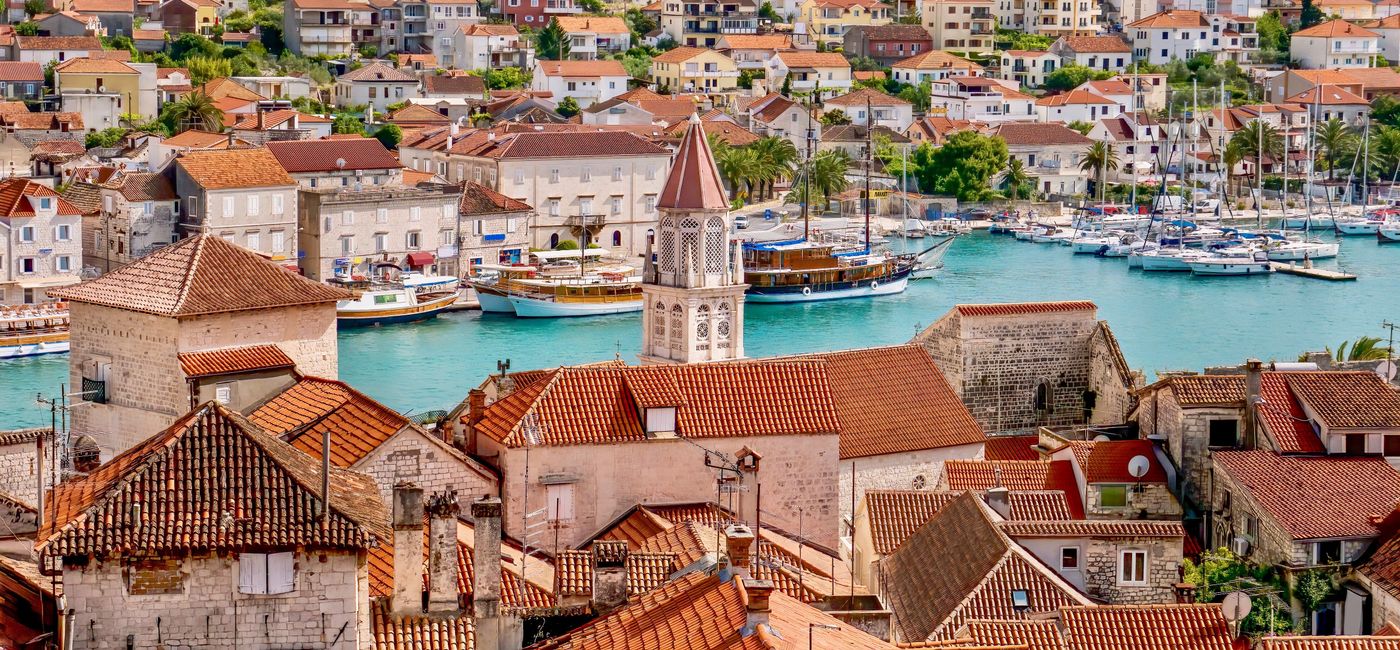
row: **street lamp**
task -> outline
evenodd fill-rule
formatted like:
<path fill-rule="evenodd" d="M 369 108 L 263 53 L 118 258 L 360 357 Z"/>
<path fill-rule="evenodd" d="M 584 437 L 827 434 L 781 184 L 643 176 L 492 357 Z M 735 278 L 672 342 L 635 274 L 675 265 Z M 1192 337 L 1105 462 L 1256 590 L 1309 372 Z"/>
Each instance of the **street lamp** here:
<path fill-rule="evenodd" d="M 841 630 L 840 626 L 832 624 L 816 623 L 809 623 L 809 638 L 808 649 L 813 650 L 814 633 L 815 629 L 834 630 Z"/>

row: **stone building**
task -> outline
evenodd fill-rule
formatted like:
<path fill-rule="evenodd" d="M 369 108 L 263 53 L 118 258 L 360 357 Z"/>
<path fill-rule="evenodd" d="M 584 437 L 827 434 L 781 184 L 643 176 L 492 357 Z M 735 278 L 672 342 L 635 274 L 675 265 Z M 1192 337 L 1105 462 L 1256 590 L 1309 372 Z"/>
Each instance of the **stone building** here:
<path fill-rule="evenodd" d="M 267 149 L 192 150 L 177 157 L 167 173 L 172 174 L 174 187 L 185 204 L 180 212 L 179 233 L 183 238 L 201 232 L 212 233 L 284 263 L 293 264 L 297 254 L 297 203 L 296 184 Z"/>
<path fill-rule="evenodd" d="M 524 202 L 506 196 L 482 184 L 467 180 L 462 186 L 462 195 L 458 213 L 461 225 L 458 229 L 457 254 L 454 259 L 441 259 L 438 264 L 440 273 L 465 276 L 469 269 L 485 264 L 514 264 L 524 261 L 529 248 L 528 238 L 529 222 L 534 215 L 534 208 Z"/>
<path fill-rule="evenodd" d="M 1010 521 L 1000 524 L 1001 530 L 1075 587 L 1092 597 L 1114 605 L 1176 603 L 1175 585 L 1180 581 L 1183 556 L 1184 527 L 1176 521 L 1133 521 L 1083 520 L 1079 521 Z"/>
<path fill-rule="evenodd" d="M 72 430 L 75 442 L 87 438 L 101 449 L 101 459 L 110 458 L 170 424 L 200 398 L 182 364 L 181 354 L 222 351 L 216 374 L 229 376 L 232 383 L 249 374 L 258 382 L 264 382 L 269 356 L 257 352 L 272 345 L 302 373 L 335 377 L 337 366 L 335 303 L 350 293 L 304 279 L 243 248 L 207 233 L 183 240 L 102 277 L 53 292 L 71 305 L 70 384 L 83 392 L 84 406 L 72 410 Z M 237 387 L 229 386 L 230 398 Z"/>
<path fill-rule="evenodd" d="M 268 436 L 220 404 L 209 403 L 196 408 L 144 444 L 113 459 L 98 473 L 57 486 L 52 493 L 56 516 L 42 528 L 36 547 L 42 565 L 61 567 L 66 605 L 72 607 L 70 646 L 79 649 L 146 647 L 231 647 L 261 649 L 303 647 L 368 650 L 374 647 L 368 609 L 368 551 L 390 536 L 388 514 L 369 476 L 336 468 L 323 475 L 320 462 Z"/>
<path fill-rule="evenodd" d="M 1184 506 L 1195 511 L 1208 501 L 1211 449 L 1236 449 L 1243 443 L 1244 385 L 1242 376 L 1191 375 L 1165 378 L 1141 390 L 1134 418 L 1142 435 L 1160 440 L 1181 476 L 1181 498 Z"/>
<path fill-rule="evenodd" d="M 429 493 L 456 493 L 464 505 L 482 497 L 498 496 L 498 482 L 494 474 L 486 467 L 412 421 L 341 382 L 306 376 L 274 396 L 259 403 L 247 414 L 250 421 L 315 458 L 321 456 L 324 436 L 329 436 L 331 461 L 335 466 L 363 472 L 374 479 L 385 502 L 390 502 L 395 485 L 408 482 Z"/>
<path fill-rule="evenodd" d="M 301 269 L 306 276 L 320 281 L 370 277 L 375 263 L 391 263 L 406 271 L 434 272 L 441 257 L 452 258 L 461 223 L 459 215 L 461 189 L 452 185 L 424 185 L 412 187 L 400 185 L 386 186 L 338 186 L 300 189 L 298 205 L 300 229 Z"/>
<path fill-rule="evenodd" d="M 37 504 L 42 478 L 42 489 L 46 490 L 53 485 L 51 472 L 43 471 L 43 464 L 38 460 L 37 443 L 42 436 L 47 444 L 51 444 L 52 432 L 46 428 L 29 428 L 4 431 L 0 431 L 0 493 L 30 506 Z M 12 521 L 7 517 L 3 517 L 3 521 Z"/>
<path fill-rule="evenodd" d="M 100 201 L 99 213 L 84 219 L 84 244 L 91 242 L 91 247 L 84 247 L 84 265 L 108 273 L 177 240 L 176 227 L 179 218 L 180 200 L 168 178 L 159 173 L 118 171 L 105 179 L 99 178 L 96 184 Z"/>
<path fill-rule="evenodd" d="M 1132 391 L 1140 381 L 1140 375 L 1129 369 L 1107 324 L 1095 318 L 1096 305 L 1086 301 L 957 306 L 913 339 L 928 350 L 954 390 L 985 431 L 992 433 L 1030 430 L 1040 426 L 1067 426 L 1087 424 L 1115 424 L 1125 422 L 1133 405 Z"/>
<path fill-rule="evenodd" d="M 1175 498 L 1176 486 L 1175 473 L 1165 454 L 1152 441 L 1139 439 L 1090 441 L 1068 440 L 1042 429 L 1037 446 L 1043 450 L 1043 455 L 1051 461 L 1063 460 L 1071 463 L 1085 514 L 1089 519 L 1157 519 L 1180 520 L 1183 510 Z M 1134 462 L 1142 462 L 1143 476 L 1134 476 L 1130 470 Z"/>
<path fill-rule="evenodd" d="M 0 255 L 0 305 L 30 304 L 50 301 L 47 291 L 76 283 L 82 260 L 81 239 L 82 211 L 48 187 L 22 178 L 10 178 L 0 183 Z"/>

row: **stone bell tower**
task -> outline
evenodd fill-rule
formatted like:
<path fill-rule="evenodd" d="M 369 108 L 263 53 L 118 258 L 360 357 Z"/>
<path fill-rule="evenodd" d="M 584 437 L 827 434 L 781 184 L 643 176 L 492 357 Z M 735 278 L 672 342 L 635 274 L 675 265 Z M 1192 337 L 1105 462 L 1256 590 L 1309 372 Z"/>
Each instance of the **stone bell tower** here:
<path fill-rule="evenodd" d="M 731 223 L 723 185 L 700 121 L 693 113 L 657 204 L 660 212 L 654 258 L 649 244 L 644 277 L 643 348 L 639 359 L 643 364 L 708 362 L 744 358 L 743 331 L 744 282 L 741 248 L 730 239 Z"/>

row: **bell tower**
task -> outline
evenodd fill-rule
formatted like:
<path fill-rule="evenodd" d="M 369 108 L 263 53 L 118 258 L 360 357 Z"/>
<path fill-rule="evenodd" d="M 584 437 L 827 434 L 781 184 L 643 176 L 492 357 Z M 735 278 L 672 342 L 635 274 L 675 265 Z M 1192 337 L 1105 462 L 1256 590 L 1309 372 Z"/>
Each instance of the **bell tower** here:
<path fill-rule="evenodd" d="M 654 247 L 649 243 L 644 276 L 643 347 L 639 360 L 644 364 L 709 362 L 743 358 L 744 289 L 741 248 L 730 239 L 731 222 L 722 182 L 698 116 L 692 115 L 657 204 L 660 214 Z"/>

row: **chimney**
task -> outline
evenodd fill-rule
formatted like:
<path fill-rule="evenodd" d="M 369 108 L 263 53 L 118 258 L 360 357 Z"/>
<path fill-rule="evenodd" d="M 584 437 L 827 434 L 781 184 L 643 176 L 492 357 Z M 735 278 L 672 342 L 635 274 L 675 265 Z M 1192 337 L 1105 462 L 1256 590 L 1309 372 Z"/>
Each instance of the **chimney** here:
<path fill-rule="evenodd" d="M 757 632 L 759 626 L 769 627 L 770 609 L 770 599 L 774 586 L 770 580 L 757 580 L 749 578 L 744 578 L 741 583 L 745 594 L 746 612 L 746 620 L 745 625 L 741 632 L 742 636 L 747 637 Z"/>
<path fill-rule="evenodd" d="M 724 531 L 726 542 L 726 551 L 729 563 L 733 571 L 742 576 L 747 576 L 750 565 L 751 549 L 755 539 L 755 535 L 747 525 L 737 523 L 728 525 Z"/>
<path fill-rule="evenodd" d="M 1244 422 L 1244 445 L 1249 448 L 1254 448 L 1256 444 L 1257 415 L 1259 404 L 1262 400 L 1261 391 L 1263 364 L 1259 359 L 1249 359 L 1246 363 L 1246 402 Z"/>
<path fill-rule="evenodd" d="M 476 437 L 478 425 L 483 418 L 486 405 L 486 394 L 484 390 L 476 388 L 470 390 L 467 397 L 467 411 L 464 419 L 465 425 L 465 430 L 461 432 L 461 440 L 454 441 L 459 448 L 465 448 L 468 452 L 473 454 L 477 453 L 477 444 Z"/>
<path fill-rule="evenodd" d="M 459 126 L 458 122 L 454 120 L 450 125 L 450 136 L 457 136 L 459 133 Z"/>
<path fill-rule="evenodd" d="M 617 609 L 627 602 L 628 593 L 626 563 L 629 551 L 626 541 L 594 541 L 592 548 L 593 576 L 592 594 L 593 592 L 592 606 L 595 614 L 602 615 Z"/>
<path fill-rule="evenodd" d="M 227 136 L 227 143 L 228 147 L 232 148 L 235 143 L 235 137 L 234 132 L 231 128 Z"/>
<path fill-rule="evenodd" d="M 394 566 L 394 587 L 391 599 L 391 608 L 394 615 L 399 616 L 415 615 L 422 613 L 424 504 L 422 489 L 409 482 L 402 482 L 394 486 L 393 495 Z"/>
<path fill-rule="evenodd" d="M 987 491 L 985 497 L 987 504 L 999 515 L 1004 519 L 1010 519 L 1009 490 L 1003 486 L 997 486 Z"/>
<path fill-rule="evenodd" d="M 471 514 L 474 524 L 473 582 L 473 613 L 476 625 L 475 632 L 476 650 L 496 650 L 501 647 L 504 638 L 503 629 L 504 623 L 500 611 L 502 512 L 502 503 L 499 498 L 487 496 L 471 504 Z"/>
<path fill-rule="evenodd" d="M 435 493 L 429 498 L 426 508 L 429 518 L 429 587 L 428 610 L 429 614 L 457 614 L 460 610 L 457 579 L 458 567 L 457 516 L 460 511 L 456 492 L 450 490 L 442 493 Z"/>
<path fill-rule="evenodd" d="M 264 108 L 260 103 L 257 107 L 257 131 L 263 131 L 266 129 L 265 112 Z"/>

